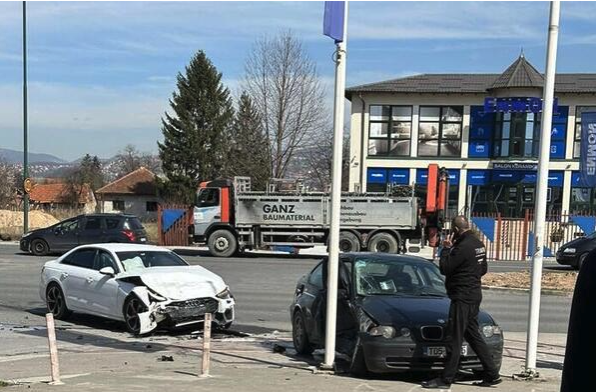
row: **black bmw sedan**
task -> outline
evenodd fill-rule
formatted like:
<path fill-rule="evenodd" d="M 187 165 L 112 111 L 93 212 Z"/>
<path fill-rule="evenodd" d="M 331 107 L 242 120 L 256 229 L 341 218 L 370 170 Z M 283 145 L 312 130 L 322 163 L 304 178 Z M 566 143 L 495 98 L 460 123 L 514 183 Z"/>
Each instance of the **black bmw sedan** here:
<path fill-rule="evenodd" d="M 559 248 L 556 254 L 556 260 L 559 264 L 571 266 L 578 271 L 581 267 L 589 252 L 596 248 L 596 232 L 589 235 L 575 239 L 565 244 Z"/>
<path fill-rule="evenodd" d="M 414 371 L 442 370 L 446 359 L 446 330 L 450 301 L 446 294 L 443 278 L 435 264 L 419 257 L 373 253 L 355 253 L 341 255 L 338 299 L 337 330 L 337 351 L 351 358 L 351 372 L 361 376 L 368 372 L 379 373 Z M 325 328 L 327 259 L 325 259 L 299 281 L 296 288 L 295 299 L 291 307 L 294 346 L 299 354 L 310 354 L 316 349 L 324 347 Z M 492 353 L 493 358 L 499 369 L 502 362 L 503 336 L 501 329 L 487 312 L 481 311 L 479 315 L 480 329 Z M 482 365 L 468 344 L 464 341 L 460 368 L 473 371 L 482 371 Z"/>

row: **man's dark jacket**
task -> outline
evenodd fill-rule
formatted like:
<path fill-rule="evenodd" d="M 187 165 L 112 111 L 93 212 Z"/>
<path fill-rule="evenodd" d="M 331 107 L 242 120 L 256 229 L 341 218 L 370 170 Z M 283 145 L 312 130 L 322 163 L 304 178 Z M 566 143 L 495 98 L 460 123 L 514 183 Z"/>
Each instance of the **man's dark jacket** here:
<path fill-rule="evenodd" d="M 455 240 L 452 248 L 444 248 L 441 253 L 440 260 L 440 268 L 441 272 L 446 278 L 446 287 L 448 295 L 450 299 L 469 303 L 476 303 L 482 301 L 481 278 L 487 272 L 486 249 L 484 245 L 475 235 L 472 231 L 466 231 Z"/>

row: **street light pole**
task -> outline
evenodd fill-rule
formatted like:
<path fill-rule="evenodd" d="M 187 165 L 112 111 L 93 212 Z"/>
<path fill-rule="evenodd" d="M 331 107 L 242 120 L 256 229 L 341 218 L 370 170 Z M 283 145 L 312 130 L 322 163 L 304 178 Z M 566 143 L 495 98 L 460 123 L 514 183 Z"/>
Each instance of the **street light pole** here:
<path fill-rule="evenodd" d="M 339 255 L 339 246 L 342 174 L 342 157 L 345 87 L 348 4 L 346 0 L 343 24 L 343 40 L 337 43 L 336 59 L 334 105 L 334 131 L 332 179 L 331 204 L 329 246 L 329 255 L 327 273 L 327 300 L 325 346 L 325 354 L 323 368 L 332 369 L 334 364 L 335 357 L 336 337 L 337 303 Z"/>
<path fill-rule="evenodd" d="M 530 293 L 530 299 L 526 353 L 525 376 L 534 377 L 538 375 L 536 369 L 537 349 L 539 326 L 539 319 L 543 260 L 544 238 L 546 214 L 549 164 L 554 94 L 557 49 L 559 25 L 560 7 L 560 1 L 552 1 L 550 5 L 550 16 L 546 59 L 545 82 L 543 93 L 543 103 L 540 140 L 539 159 L 537 179 L 537 196 L 536 200 L 534 229 L 535 233 L 532 263 L 532 271 Z"/>
<path fill-rule="evenodd" d="M 28 162 L 28 121 L 27 104 L 28 100 L 27 95 L 27 38 L 26 33 L 27 29 L 26 16 L 26 1 L 23 1 L 23 78 L 23 141 L 24 145 L 23 150 L 23 210 L 24 213 L 23 218 L 23 233 L 27 233 L 29 225 L 28 219 L 29 207 L 29 197 L 28 190 L 25 190 L 24 181 L 29 177 Z"/>

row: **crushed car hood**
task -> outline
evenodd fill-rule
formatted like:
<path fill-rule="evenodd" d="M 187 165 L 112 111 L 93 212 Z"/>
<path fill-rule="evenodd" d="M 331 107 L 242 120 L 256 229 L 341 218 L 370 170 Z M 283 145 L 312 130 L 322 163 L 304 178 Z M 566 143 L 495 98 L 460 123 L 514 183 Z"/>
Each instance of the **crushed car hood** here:
<path fill-rule="evenodd" d="M 176 267 L 155 267 L 118 275 L 117 279 L 126 280 L 137 277 L 149 288 L 164 297 L 174 300 L 183 300 L 207 297 L 213 297 L 227 288 L 226 284 L 219 276 L 199 266 L 178 266 Z"/>
<path fill-rule="evenodd" d="M 380 296 L 370 296 L 363 299 L 361 305 L 364 311 L 370 315 L 375 321 L 381 325 L 391 325 L 397 327 L 405 326 L 430 325 L 441 323 L 438 320 L 448 321 L 450 301 L 448 297 L 414 297 Z M 485 311 L 480 311 L 479 316 L 478 315 L 480 324 L 492 324 L 492 319 Z"/>

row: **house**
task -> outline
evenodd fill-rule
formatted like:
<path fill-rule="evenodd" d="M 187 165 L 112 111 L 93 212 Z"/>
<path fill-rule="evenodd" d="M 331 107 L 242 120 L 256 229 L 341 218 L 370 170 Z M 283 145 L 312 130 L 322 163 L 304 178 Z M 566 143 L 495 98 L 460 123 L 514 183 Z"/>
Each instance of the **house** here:
<path fill-rule="evenodd" d="M 29 195 L 29 199 L 32 207 L 46 211 L 58 209 L 75 209 L 80 210 L 85 213 L 91 213 L 95 211 L 97 203 L 91 187 L 87 184 L 82 185 L 78 190 L 73 190 L 67 183 L 48 183 L 44 184 L 35 184 L 32 189 Z"/>
<path fill-rule="evenodd" d="M 502 74 L 454 74 L 448 73 L 416 75 L 347 88 L 346 96 L 351 102 L 350 156 L 349 191 L 385 192 L 391 184 L 415 185 L 417 195 L 424 201 L 428 164 L 437 163 L 448 170 L 450 178 L 448 215 L 464 212 L 468 208 L 474 213 L 500 213 L 502 217 L 523 218 L 535 205 L 539 142 L 541 130 L 542 99 L 544 76 L 521 54 Z M 596 111 L 596 73 L 557 73 L 555 80 L 555 103 L 553 107 L 547 201 L 548 211 L 555 212 L 565 211 L 575 214 L 584 211 L 596 211 L 596 189 L 581 185 L 579 169 L 580 146 L 582 138 L 582 113 Z"/>
<path fill-rule="evenodd" d="M 142 219 L 156 219 L 158 206 L 163 201 L 158 195 L 156 179 L 156 175 L 144 167 L 140 168 L 112 182 L 97 190 L 96 194 L 99 201 L 99 210 L 106 213 L 113 212 L 120 212 L 133 214 Z"/>

